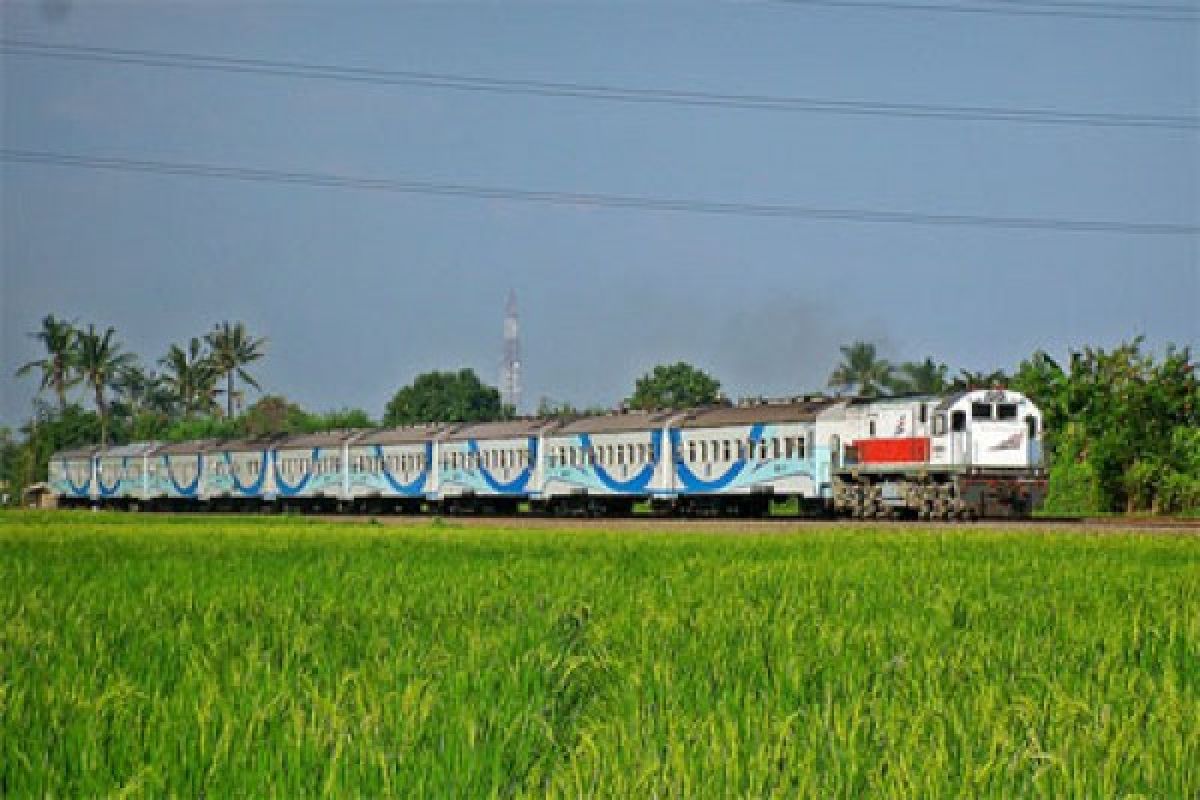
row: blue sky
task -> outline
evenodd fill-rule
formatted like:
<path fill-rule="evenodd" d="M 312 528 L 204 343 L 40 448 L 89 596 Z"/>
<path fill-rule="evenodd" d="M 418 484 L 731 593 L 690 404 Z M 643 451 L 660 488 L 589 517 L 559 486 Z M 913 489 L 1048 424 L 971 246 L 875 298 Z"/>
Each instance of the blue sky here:
<path fill-rule="evenodd" d="M 46 312 L 114 326 L 147 363 L 222 319 L 242 319 L 271 342 L 259 374 L 264 387 L 314 408 L 360 406 L 377 415 L 392 392 L 422 370 L 471 366 L 494 383 L 500 363 L 503 300 L 514 287 L 521 306 L 527 406 L 544 396 L 581 403 L 614 403 L 655 363 L 686 359 L 713 371 L 733 394 L 790 393 L 822 387 L 843 342 L 868 337 L 896 360 L 932 355 L 959 368 L 1011 367 L 1031 350 L 1114 343 L 1144 333 L 1152 344 L 1200 344 L 1200 249 L 1195 237 L 872 224 L 567 207 L 3 164 L 0 215 L 0 423 L 16 424 L 27 412 L 32 382 L 13 379 L 14 367 L 38 353 L 26 334 Z M 1200 141 L 1196 131 L 840 116 L 542 98 L 60 61 L 5 54 L 2 69 L 4 146 L 109 156 L 543 189 L 727 201 L 985 215 L 1185 223 L 1200 222 Z M 1196 116 L 1200 104 L 1200 26 L 1189 24 L 808 7 L 785 3 L 687 4 L 372 4 L 71 3 L 5 3 L 0 10 L 6 38 L 507 78 L 845 99 Z"/>

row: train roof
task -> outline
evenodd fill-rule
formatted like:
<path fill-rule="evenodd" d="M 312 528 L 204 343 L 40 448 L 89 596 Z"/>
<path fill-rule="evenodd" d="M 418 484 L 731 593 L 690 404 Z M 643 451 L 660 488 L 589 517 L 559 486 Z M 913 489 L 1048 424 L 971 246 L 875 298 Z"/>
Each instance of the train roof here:
<path fill-rule="evenodd" d="M 445 437 L 445 441 L 461 441 L 469 439 L 508 439 L 534 436 L 551 430 L 559 424 L 558 420 L 527 418 L 507 421 L 466 424 L 451 431 Z"/>
<path fill-rule="evenodd" d="M 944 396 L 927 393 L 907 393 L 891 395 L 870 397 L 858 396 L 849 398 L 845 401 L 851 406 L 874 405 L 883 405 L 901 403 L 941 401 Z"/>
<path fill-rule="evenodd" d="M 379 429 L 370 431 L 354 441 L 354 445 L 382 445 L 422 443 L 436 438 L 447 430 L 448 426 L 444 424 L 428 424 Z"/>
<path fill-rule="evenodd" d="M 554 435 L 566 435 L 582 433 L 595 434 L 645 430 L 662 427 L 666 422 L 681 413 L 676 411 L 623 411 L 600 415 L 588 416 L 568 421 L 554 431 Z"/>
<path fill-rule="evenodd" d="M 330 431 L 281 436 L 274 444 L 275 449 L 303 449 L 340 446 L 350 440 L 365 433 L 365 429 L 339 429 Z"/>
<path fill-rule="evenodd" d="M 221 440 L 214 438 L 168 443 L 156 449 L 155 455 L 178 455 L 197 454 L 220 446 Z"/>
<path fill-rule="evenodd" d="M 97 453 L 98 457 L 105 458 L 112 458 L 117 457 L 124 458 L 141 456 L 153 451 L 160 446 L 159 442 L 151 441 L 146 442 L 135 442 L 110 448 Z"/>
<path fill-rule="evenodd" d="M 220 452 L 256 452 L 273 447 L 286 436 L 279 434 L 257 436 L 218 440 L 213 440 L 213 445 L 207 449 Z"/>
<path fill-rule="evenodd" d="M 55 452 L 50 457 L 51 460 L 59 460 L 83 458 L 92 456 L 99 450 L 98 446 L 91 445 L 87 446 L 77 447 Z"/>
<path fill-rule="evenodd" d="M 764 423 L 812 422 L 820 412 L 839 402 L 837 399 L 822 398 L 812 400 L 792 402 L 749 404 L 730 407 L 724 406 L 701 408 L 690 411 L 676 426 L 682 429 L 751 425 Z"/>

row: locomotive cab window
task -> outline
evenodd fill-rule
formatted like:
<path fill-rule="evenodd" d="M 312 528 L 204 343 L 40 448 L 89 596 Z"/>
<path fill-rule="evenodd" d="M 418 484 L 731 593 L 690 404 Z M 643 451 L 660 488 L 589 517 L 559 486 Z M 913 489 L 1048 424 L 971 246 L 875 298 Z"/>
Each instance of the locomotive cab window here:
<path fill-rule="evenodd" d="M 972 419 L 992 419 L 993 415 L 993 408 L 990 403 L 974 402 L 972 405 Z"/>
<path fill-rule="evenodd" d="M 996 408 L 996 415 L 998 420 L 1013 420 L 1017 418 L 1017 406 L 1013 403 L 999 403 Z"/>
<path fill-rule="evenodd" d="M 951 419 L 951 430 L 954 432 L 964 432 L 966 429 L 966 412 L 960 410 L 952 412 Z"/>

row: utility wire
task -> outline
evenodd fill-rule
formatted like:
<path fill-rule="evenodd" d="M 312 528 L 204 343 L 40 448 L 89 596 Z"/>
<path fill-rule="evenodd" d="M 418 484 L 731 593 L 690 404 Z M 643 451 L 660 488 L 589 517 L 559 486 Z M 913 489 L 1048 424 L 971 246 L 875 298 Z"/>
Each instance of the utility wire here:
<path fill-rule="evenodd" d="M 1049 109 L 856 101 L 807 97 L 720 93 L 662 88 L 638 88 L 586 83 L 501 79 L 458 74 L 379 69 L 193 54 L 179 52 L 65 45 L 13 39 L 0 39 L 0 52 L 12 55 L 153 67 L 224 72 L 387 85 L 417 86 L 422 88 L 681 106 L 731 108 L 748 110 L 987 121 L 1103 127 L 1126 127 L 1200 130 L 1200 116 L 1080 112 Z"/>
<path fill-rule="evenodd" d="M 287 171 L 196 163 L 130 159 L 0 147 L 0 160 L 12 163 L 70 168 L 236 180 L 251 182 L 365 190 L 409 194 L 501 200 L 554 205 L 755 217 L 794 218 L 849 222 L 978 227 L 982 228 L 1152 235 L 1194 235 L 1200 232 L 1200 224 L 1135 222 L 1035 217 L 1009 217 L 853 208 L 823 208 L 786 204 L 763 204 L 576 192 L 538 190 L 405 179 L 357 177 L 337 174 Z"/>
<path fill-rule="evenodd" d="M 1200 21 L 1200 7 L 1174 5 L 1046 2 L 1038 0 L 1027 4 L 1009 0 L 987 5 L 979 4 L 923 2 L 905 2 L 898 0 L 775 0 L 797 6 L 815 6 L 893 11 L 944 12 L 965 14 L 1019 16 L 1156 22 L 1195 23 Z"/>

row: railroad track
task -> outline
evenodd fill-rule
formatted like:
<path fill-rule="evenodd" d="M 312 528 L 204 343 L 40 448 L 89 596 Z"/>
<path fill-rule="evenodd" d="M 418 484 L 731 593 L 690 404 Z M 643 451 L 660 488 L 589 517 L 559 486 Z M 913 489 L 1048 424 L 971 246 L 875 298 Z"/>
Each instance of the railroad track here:
<path fill-rule="evenodd" d="M 682 517 L 639 514 L 590 518 L 522 515 L 434 515 L 428 514 L 398 515 L 340 514 L 336 515 L 314 515 L 324 520 L 409 526 L 436 524 L 448 527 L 507 527 L 540 529 L 587 528 L 654 531 L 769 532 L 779 533 L 817 528 L 859 528 L 939 530 L 1007 529 L 1092 531 L 1113 534 L 1130 531 L 1200 535 L 1200 520 L 1139 518 L 1041 517 L 1018 519 L 990 519 L 971 521 L 868 520 L 795 517 Z"/>

